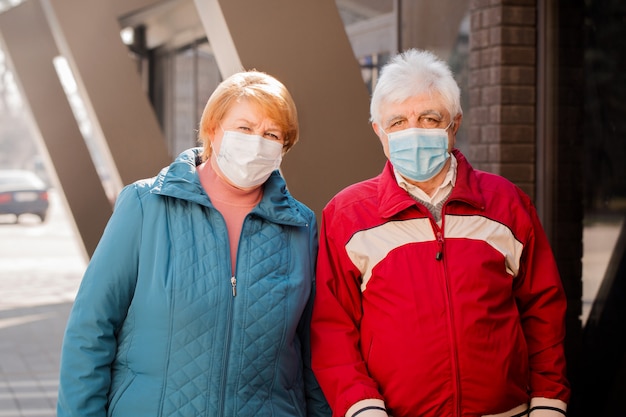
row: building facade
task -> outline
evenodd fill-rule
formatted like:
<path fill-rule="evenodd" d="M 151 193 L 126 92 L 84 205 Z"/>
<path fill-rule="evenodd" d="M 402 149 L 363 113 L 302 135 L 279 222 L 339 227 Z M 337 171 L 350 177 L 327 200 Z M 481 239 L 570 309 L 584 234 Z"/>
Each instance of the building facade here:
<path fill-rule="evenodd" d="M 321 0 L 305 6 L 273 0 L 252 5 L 241 0 L 152 0 L 112 1 L 30 0 L 11 8 L 1 1 L 0 33 L 40 132 L 53 169 L 71 204 L 85 193 L 71 193 L 108 173 L 113 191 L 137 177 L 153 175 L 156 167 L 197 142 L 197 128 L 204 104 L 216 85 L 236 66 L 269 71 L 285 82 L 295 96 L 301 117 L 303 141 L 286 158 L 284 169 L 292 192 L 319 213 L 327 200 L 345 185 L 378 173 L 384 162 L 376 139 L 368 125 L 368 97 L 381 67 L 393 54 L 408 48 L 429 49 L 448 61 L 462 89 L 464 122 L 456 143 L 476 168 L 500 174 L 519 185 L 534 201 L 552 245 L 568 297 L 567 352 L 573 395 L 569 416 L 620 415 L 617 406 L 626 387 L 626 302 L 625 218 L 626 207 L 626 93 L 626 5 L 621 0 L 443 0 L 435 3 L 422 0 Z M 39 35 L 53 40 L 47 50 L 67 57 L 84 101 L 86 118 L 93 123 L 93 141 L 105 145 L 96 166 L 84 166 L 80 184 L 69 181 L 77 174 L 68 170 L 44 110 L 38 111 L 34 103 L 47 99 L 37 95 L 42 87 L 27 89 L 43 76 L 26 65 L 33 58 L 17 49 L 24 35 L 14 21 L 25 27 L 37 15 L 50 31 Z M 80 231 L 89 255 L 111 208 L 97 212 L 102 220 L 90 229 L 86 226 Z M 143 150 L 146 162 L 123 158 L 132 144 Z M 58 133 L 59 137 L 77 137 L 79 129 Z M 81 212 L 73 212 L 80 230 Z M 75 153 L 99 152 L 77 147 Z"/>

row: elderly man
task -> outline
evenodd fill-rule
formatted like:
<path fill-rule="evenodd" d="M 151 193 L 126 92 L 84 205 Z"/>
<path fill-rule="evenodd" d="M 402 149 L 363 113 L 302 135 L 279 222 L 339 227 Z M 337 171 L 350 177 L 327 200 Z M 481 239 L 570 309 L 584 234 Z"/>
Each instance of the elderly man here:
<path fill-rule="evenodd" d="M 392 416 L 397 417 L 500 416 L 563 417 L 571 391 L 566 378 L 563 344 L 566 300 L 553 255 L 531 200 L 517 187 L 500 176 L 475 170 L 453 144 L 462 119 L 459 88 L 446 64 L 427 51 L 410 50 L 393 58 L 384 68 L 371 99 L 371 123 L 389 160 L 380 176 L 351 186 L 337 194 L 323 210 L 317 271 L 317 290 L 312 323 L 312 366 L 335 416 L 362 417 Z"/>

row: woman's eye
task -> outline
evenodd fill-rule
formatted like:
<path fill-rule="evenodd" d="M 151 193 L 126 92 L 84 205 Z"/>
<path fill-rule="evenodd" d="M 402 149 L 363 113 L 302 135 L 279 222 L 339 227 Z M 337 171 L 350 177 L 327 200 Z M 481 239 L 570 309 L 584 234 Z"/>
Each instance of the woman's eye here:
<path fill-rule="evenodd" d="M 271 140 L 277 141 L 281 141 L 282 140 L 280 136 L 278 134 L 271 132 L 266 132 L 265 135 L 265 137 Z"/>

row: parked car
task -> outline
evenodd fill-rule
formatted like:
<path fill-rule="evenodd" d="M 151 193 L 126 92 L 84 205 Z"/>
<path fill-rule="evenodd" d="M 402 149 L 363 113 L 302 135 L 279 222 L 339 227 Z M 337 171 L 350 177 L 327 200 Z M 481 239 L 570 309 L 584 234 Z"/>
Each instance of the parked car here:
<path fill-rule="evenodd" d="M 14 214 L 17 223 L 21 215 L 26 214 L 33 214 L 39 217 L 42 222 L 45 221 L 48 211 L 49 206 L 48 193 L 48 187 L 37 175 L 30 171 L 24 170 L 0 170 L 0 214 Z"/>

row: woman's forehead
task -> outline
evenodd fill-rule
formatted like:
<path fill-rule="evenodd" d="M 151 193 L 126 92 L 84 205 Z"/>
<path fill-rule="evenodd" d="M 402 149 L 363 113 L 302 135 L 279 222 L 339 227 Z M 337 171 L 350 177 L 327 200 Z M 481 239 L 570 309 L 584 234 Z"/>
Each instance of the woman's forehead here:
<path fill-rule="evenodd" d="M 252 125 L 263 124 L 277 126 L 280 124 L 271 117 L 270 111 L 254 101 L 247 99 L 240 99 L 234 101 L 224 115 L 223 120 L 224 121 L 240 122 Z"/>

